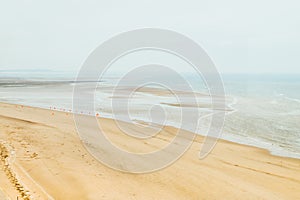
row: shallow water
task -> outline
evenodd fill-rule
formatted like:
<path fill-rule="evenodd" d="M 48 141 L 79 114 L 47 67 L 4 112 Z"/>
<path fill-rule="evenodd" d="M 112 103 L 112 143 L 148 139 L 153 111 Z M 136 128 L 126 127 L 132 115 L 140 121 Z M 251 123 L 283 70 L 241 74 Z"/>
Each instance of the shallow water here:
<path fill-rule="evenodd" d="M 140 90 L 133 94 L 128 102 L 128 98 L 119 92 L 117 97 L 112 98 L 113 85 L 115 84 L 117 79 L 110 77 L 98 82 L 98 87 L 95 94 L 95 111 L 87 110 L 72 110 L 73 94 L 73 88 L 75 84 L 80 84 L 89 91 L 90 86 L 89 82 L 81 83 L 74 82 L 72 73 L 67 76 L 54 73 L 46 76 L 41 73 L 35 76 L 31 74 L 12 73 L 1 73 L 0 78 L 0 101 L 4 102 L 34 106 L 44 108 L 52 108 L 70 110 L 74 112 L 94 115 L 96 111 L 103 117 L 116 118 L 120 120 L 128 121 L 128 108 L 130 119 L 136 123 L 164 123 L 189 130 L 195 125 L 186 123 L 182 125 L 181 120 L 182 112 L 191 113 L 198 109 L 198 117 L 201 119 L 197 130 L 191 130 L 205 135 L 208 129 L 210 122 L 209 114 L 213 112 L 209 95 L 207 95 L 207 89 L 194 76 L 186 77 L 197 92 L 197 104 L 193 103 L 191 94 L 187 93 L 181 93 L 183 101 L 180 107 L 176 98 L 170 93 L 159 88 Z M 256 146 L 265 148 L 277 155 L 300 158 L 300 77 L 295 75 L 225 75 L 223 76 L 226 92 L 226 118 L 222 138 L 232 141 Z M 164 112 L 165 120 L 161 121 L 151 111 L 154 105 L 159 106 Z M 117 102 L 118 106 L 112 107 L 112 99 Z M 191 123 L 194 123 L 191 118 Z"/>

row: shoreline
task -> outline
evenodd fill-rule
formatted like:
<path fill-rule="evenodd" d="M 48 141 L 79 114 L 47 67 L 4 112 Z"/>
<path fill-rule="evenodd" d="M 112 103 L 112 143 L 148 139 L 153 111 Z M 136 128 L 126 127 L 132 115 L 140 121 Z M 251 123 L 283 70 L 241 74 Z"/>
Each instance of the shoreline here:
<path fill-rule="evenodd" d="M 286 153 L 277 153 L 281 151 L 277 149 L 276 150 L 272 150 L 266 146 L 272 146 L 273 144 L 269 142 L 265 141 L 262 141 L 258 139 L 249 137 L 249 138 L 252 142 L 251 144 L 245 140 L 245 138 L 240 139 L 233 135 L 234 134 L 230 134 L 225 138 L 221 138 L 217 140 L 222 140 L 242 145 L 258 148 L 264 150 L 265 150 L 271 155 L 286 158 L 299 159 L 300 161 L 300 155 L 294 155 L 295 152 L 288 151 L 284 148 L 280 149 Z M 70 109 L 64 108 L 48 107 L 50 108 L 34 106 L 29 105 L 12 103 L 8 102 L 1 102 L 0 100 L 0 104 L 5 104 L 24 107 L 28 107 L 47 110 L 51 111 L 67 113 L 71 115 L 76 114 L 80 115 L 93 116 L 95 116 L 90 114 L 92 113 L 78 112 L 76 113 L 71 111 Z M 100 113 L 96 113 L 96 117 L 104 119 L 112 120 L 116 120 L 117 119 L 111 118 L 113 117 L 106 116 L 102 117 Z M 229 107 L 233 110 L 227 113 L 226 114 L 226 115 L 230 115 L 237 111 L 237 109 L 233 108 L 230 103 Z M 180 128 L 174 123 L 170 124 L 165 125 L 168 126 L 178 129 Z M 202 137 L 204 137 L 204 135 L 199 133 L 195 133 L 198 135 Z M 124 122 L 125 123 L 129 123 L 121 120 L 117 120 L 118 121 Z M 142 120 L 136 120 L 138 121 L 148 123 Z M 252 141 L 257 140 L 256 143 Z M 260 144 L 258 143 L 267 143 L 265 144 Z M 186 131 L 190 132 L 188 131 L 190 130 L 185 130 Z M 203 117 L 206 118 L 207 116 Z M 224 135 L 223 133 L 221 136 Z M 287 154 L 292 154 L 290 155 Z"/>
<path fill-rule="evenodd" d="M 297 199 L 300 195 L 300 191 L 296 190 L 300 187 L 300 159 L 295 159 L 271 155 L 267 150 L 223 140 L 219 140 L 214 150 L 203 160 L 198 159 L 199 150 L 203 140 L 203 136 L 197 135 L 191 147 L 179 160 L 170 166 L 154 173 L 138 175 L 119 172 L 106 167 L 93 158 L 82 145 L 75 130 L 72 114 L 63 112 L 5 103 L 0 103 L 0 139 L 8 143 L 16 153 L 15 164 L 23 169 L 28 175 L 22 174 L 22 170 L 14 169 L 15 174 L 33 197 L 39 197 L 38 199 L 49 199 L 46 194 L 55 199 L 158 199 L 238 199 L 242 197 L 246 199 Z M 177 130 L 173 127 L 164 127 L 165 134 L 154 141 L 150 141 L 145 144 L 140 144 L 130 140 L 119 133 L 113 120 L 109 119 L 98 118 L 104 129 L 109 130 L 109 137 L 120 147 L 134 151 L 144 149 L 153 151 L 153 145 L 164 144 L 170 139 L 170 135 Z M 16 193 L 3 175 L 2 169 L 0 175 L 1 179 L 0 188 L 12 199 L 16 198 Z"/>

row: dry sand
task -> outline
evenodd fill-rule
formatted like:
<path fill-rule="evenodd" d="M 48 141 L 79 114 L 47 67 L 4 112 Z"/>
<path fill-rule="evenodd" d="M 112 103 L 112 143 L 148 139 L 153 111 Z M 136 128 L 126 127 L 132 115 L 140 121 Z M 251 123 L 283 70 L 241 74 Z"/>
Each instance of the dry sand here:
<path fill-rule="evenodd" d="M 85 149 L 81 143 L 76 132 L 72 114 L 48 110 L 0 103 L 0 142 L 1 146 L 0 177 L 0 198 L 21 199 L 59 199 L 63 200 L 108 199 L 207 199 L 300 199 L 300 160 L 280 157 L 270 155 L 266 150 L 233 143 L 221 140 L 210 155 L 202 161 L 198 159 L 199 149 L 204 137 L 197 136 L 193 144 L 183 157 L 169 167 L 154 173 L 136 175 L 115 171 L 103 165 L 94 159 Z M 172 136 L 176 129 L 171 127 L 165 127 L 162 136 L 158 136 L 151 141 L 140 144 L 128 139 L 120 133 L 113 120 L 105 119 L 99 120 L 109 134 L 111 139 L 119 146 L 135 151 L 143 149 L 150 150 L 157 146 L 165 144 Z"/>

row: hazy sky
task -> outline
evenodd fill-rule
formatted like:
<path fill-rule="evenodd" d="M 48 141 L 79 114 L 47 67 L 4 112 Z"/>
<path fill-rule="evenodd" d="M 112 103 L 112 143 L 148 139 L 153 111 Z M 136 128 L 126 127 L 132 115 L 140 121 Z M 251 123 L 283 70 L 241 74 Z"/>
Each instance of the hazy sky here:
<path fill-rule="evenodd" d="M 144 27 L 167 28 L 185 34 L 200 44 L 212 58 L 221 72 L 239 72 L 263 73 L 267 72 L 280 73 L 300 73 L 300 3 L 296 0 L 277 1 L 273 0 L 250 0 L 246 1 L 236 0 L 196 0 L 192 1 L 172 0 L 142 0 L 120 1 L 112 0 L 106 1 L 96 0 L 92 1 L 86 0 L 53 0 L 49 1 L 33 0 L 0 0 L 0 69 L 52 69 L 77 70 L 88 56 L 91 51 L 104 41 L 121 32 Z"/>

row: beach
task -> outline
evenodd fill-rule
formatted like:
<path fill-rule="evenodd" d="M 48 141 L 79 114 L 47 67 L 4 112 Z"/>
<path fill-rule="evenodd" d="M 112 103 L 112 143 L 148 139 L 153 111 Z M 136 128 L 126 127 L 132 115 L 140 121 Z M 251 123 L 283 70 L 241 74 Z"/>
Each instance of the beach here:
<path fill-rule="evenodd" d="M 109 1 L 29 1 L 2 1 L 0 45 L 0 200 L 241 200 L 300 200 L 300 62 L 298 58 L 300 43 L 300 16 L 299 11 L 300 1 L 188 1 L 154 1 L 117 2 Z"/>
<path fill-rule="evenodd" d="M 170 166 L 156 172 L 139 175 L 116 171 L 102 164 L 90 155 L 82 144 L 77 134 L 73 119 L 73 115 L 69 113 L 18 105 L 0 103 L 0 136 L 1 146 L 0 197 L 11 199 L 36 199 L 172 199 L 298 199 L 300 195 L 300 159 L 273 156 L 266 150 L 258 148 L 220 140 L 211 154 L 201 161 L 199 158 L 199 150 L 204 138 L 198 134 L 190 148 L 180 159 Z M 135 147 L 132 151 L 142 148 L 150 150 L 154 148 L 153 144 L 165 144 L 177 129 L 172 127 L 165 127 L 162 136 L 156 135 L 153 141 L 140 144 L 123 136 L 112 119 L 98 118 L 101 124 L 116 144 L 125 149 Z M 14 179 L 7 174 L 13 174 Z M 11 173 L 7 173 L 8 168 Z"/>

